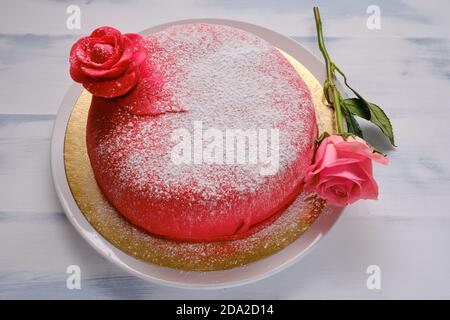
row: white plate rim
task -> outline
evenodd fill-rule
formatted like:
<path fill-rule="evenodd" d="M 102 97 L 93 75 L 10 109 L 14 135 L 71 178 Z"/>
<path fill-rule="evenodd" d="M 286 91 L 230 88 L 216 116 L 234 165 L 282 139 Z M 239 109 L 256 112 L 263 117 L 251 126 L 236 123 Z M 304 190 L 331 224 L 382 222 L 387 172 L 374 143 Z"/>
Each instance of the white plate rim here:
<path fill-rule="evenodd" d="M 158 266 L 137 259 L 126 254 L 105 239 L 92 227 L 78 207 L 69 187 L 65 171 L 63 154 L 65 133 L 67 124 L 74 105 L 83 89 L 80 84 L 73 84 L 64 97 L 55 119 L 51 143 L 51 167 L 55 189 L 61 204 L 68 219 L 80 234 L 96 251 L 122 269 L 145 280 L 155 283 L 172 287 L 193 289 L 194 288 L 213 289 L 228 288 L 247 284 L 261 280 L 282 271 L 301 259 L 325 236 L 341 215 L 342 209 L 330 207 L 326 209 L 317 220 L 302 236 L 282 250 L 270 256 L 244 266 L 227 270 L 204 272 L 184 271 Z M 169 22 L 145 30 L 139 33 L 145 36 L 164 29 L 170 26 L 188 23 L 212 23 L 232 26 L 256 34 L 300 61 L 321 83 L 325 80 L 324 64 L 309 51 L 294 40 L 269 29 L 249 23 L 225 19 L 188 19 Z"/>

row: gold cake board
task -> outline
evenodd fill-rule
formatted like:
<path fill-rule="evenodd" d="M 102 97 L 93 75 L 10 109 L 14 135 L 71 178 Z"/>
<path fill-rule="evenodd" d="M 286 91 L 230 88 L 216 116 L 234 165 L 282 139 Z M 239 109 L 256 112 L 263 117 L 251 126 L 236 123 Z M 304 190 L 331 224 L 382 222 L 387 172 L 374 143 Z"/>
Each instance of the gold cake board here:
<path fill-rule="evenodd" d="M 85 89 L 76 102 L 68 122 L 64 142 L 64 165 L 69 186 L 73 196 L 80 210 L 95 230 L 116 247 L 122 251 L 138 259 L 161 266 L 190 271 L 211 271 L 229 269 L 247 264 L 268 256 L 284 248 L 301 236 L 312 224 L 326 207 L 324 202 L 314 196 L 301 194 L 293 204 L 271 225 L 244 239 L 229 241 L 222 241 L 207 243 L 194 243 L 169 240 L 154 236 L 131 224 L 118 213 L 104 197 L 96 182 L 87 153 L 86 142 L 86 124 L 91 100 L 91 96 Z M 316 111 L 319 133 L 324 131 L 333 132 L 333 111 L 323 103 L 323 87 L 312 74 L 298 61 L 286 53 L 280 50 L 302 77 L 310 91 Z"/>

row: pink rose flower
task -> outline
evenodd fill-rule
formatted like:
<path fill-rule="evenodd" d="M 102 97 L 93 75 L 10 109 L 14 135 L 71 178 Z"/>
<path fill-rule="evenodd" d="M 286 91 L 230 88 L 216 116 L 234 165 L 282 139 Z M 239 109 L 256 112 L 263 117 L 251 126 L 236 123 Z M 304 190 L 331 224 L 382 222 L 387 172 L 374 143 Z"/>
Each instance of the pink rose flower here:
<path fill-rule="evenodd" d="M 95 96 L 107 98 L 111 98 L 124 95 L 130 91 L 137 83 L 139 76 L 139 68 L 146 57 L 146 52 L 142 44 L 142 37 L 137 34 L 123 34 L 119 31 L 111 27 L 101 27 L 94 30 L 91 35 L 78 40 L 73 46 L 70 53 L 70 74 L 74 81 L 82 83 L 85 88 Z"/>
<path fill-rule="evenodd" d="M 372 160 L 387 165 L 389 160 L 380 154 L 372 152 L 374 151 L 363 139 L 350 137 L 344 138 L 340 136 L 333 135 L 324 139 L 320 144 L 316 151 L 313 164 L 307 168 L 305 175 L 305 191 L 310 192 L 316 192 L 318 196 L 337 206 L 344 206 L 355 202 L 360 199 L 377 199 L 378 195 L 378 186 L 373 177 L 372 168 Z"/>

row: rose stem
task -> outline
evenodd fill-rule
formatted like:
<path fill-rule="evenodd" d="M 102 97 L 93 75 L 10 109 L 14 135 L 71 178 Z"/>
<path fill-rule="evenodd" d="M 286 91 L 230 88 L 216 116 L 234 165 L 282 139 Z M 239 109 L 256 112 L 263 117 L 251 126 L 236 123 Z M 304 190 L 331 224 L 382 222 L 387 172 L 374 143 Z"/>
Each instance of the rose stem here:
<path fill-rule="evenodd" d="M 342 113 L 342 109 L 340 103 L 340 95 L 337 89 L 334 81 L 335 77 L 332 65 L 332 62 L 326 49 L 324 42 L 322 30 L 322 24 L 319 11 L 319 9 L 316 5 L 314 8 L 314 14 L 316 25 L 317 33 L 319 48 L 322 53 L 325 60 L 326 66 L 326 75 L 327 79 L 324 86 L 324 90 L 328 90 L 328 95 L 332 97 L 332 102 L 327 99 L 329 103 L 331 103 L 335 111 L 336 125 L 337 130 L 339 134 L 345 133 L 343 118 Z"/>

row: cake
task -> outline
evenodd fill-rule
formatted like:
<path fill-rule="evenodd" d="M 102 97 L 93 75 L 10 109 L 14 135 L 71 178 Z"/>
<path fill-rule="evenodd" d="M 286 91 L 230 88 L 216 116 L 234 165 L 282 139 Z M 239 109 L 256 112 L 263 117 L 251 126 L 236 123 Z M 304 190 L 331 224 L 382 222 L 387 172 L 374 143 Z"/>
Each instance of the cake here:
<path fill-rule="evenodd" d="M 86 130 L 86 142 L 89 159 L 98 185 L 106 198 L 126 220 L 155 236 L 185 242 L 210 242 L 243 239 L 273 223 L 298 196 L 302 192 L 304 172 L 312 161 L 317 133 L 314 106 L 308 88 L 301 77 L 279 50 L 257 36 L 241 30 L 222 25 L 197 23 L 171 26 L 142 40 L 141 44 L 145 51 L 145 59 L 139 69 L 139 79 L 130 91 L 116 98 L 93 96 L 89 112 Z M 244 158 L 237 156 L 239 138 L 245 151 Z M 228 137 L 237 145 L 233 152 L 228 152 Z M 185 146 L 183 157 L 173 156 L 181 145 Z M 256 140 L 258 148 L 251 144 Z"/>

